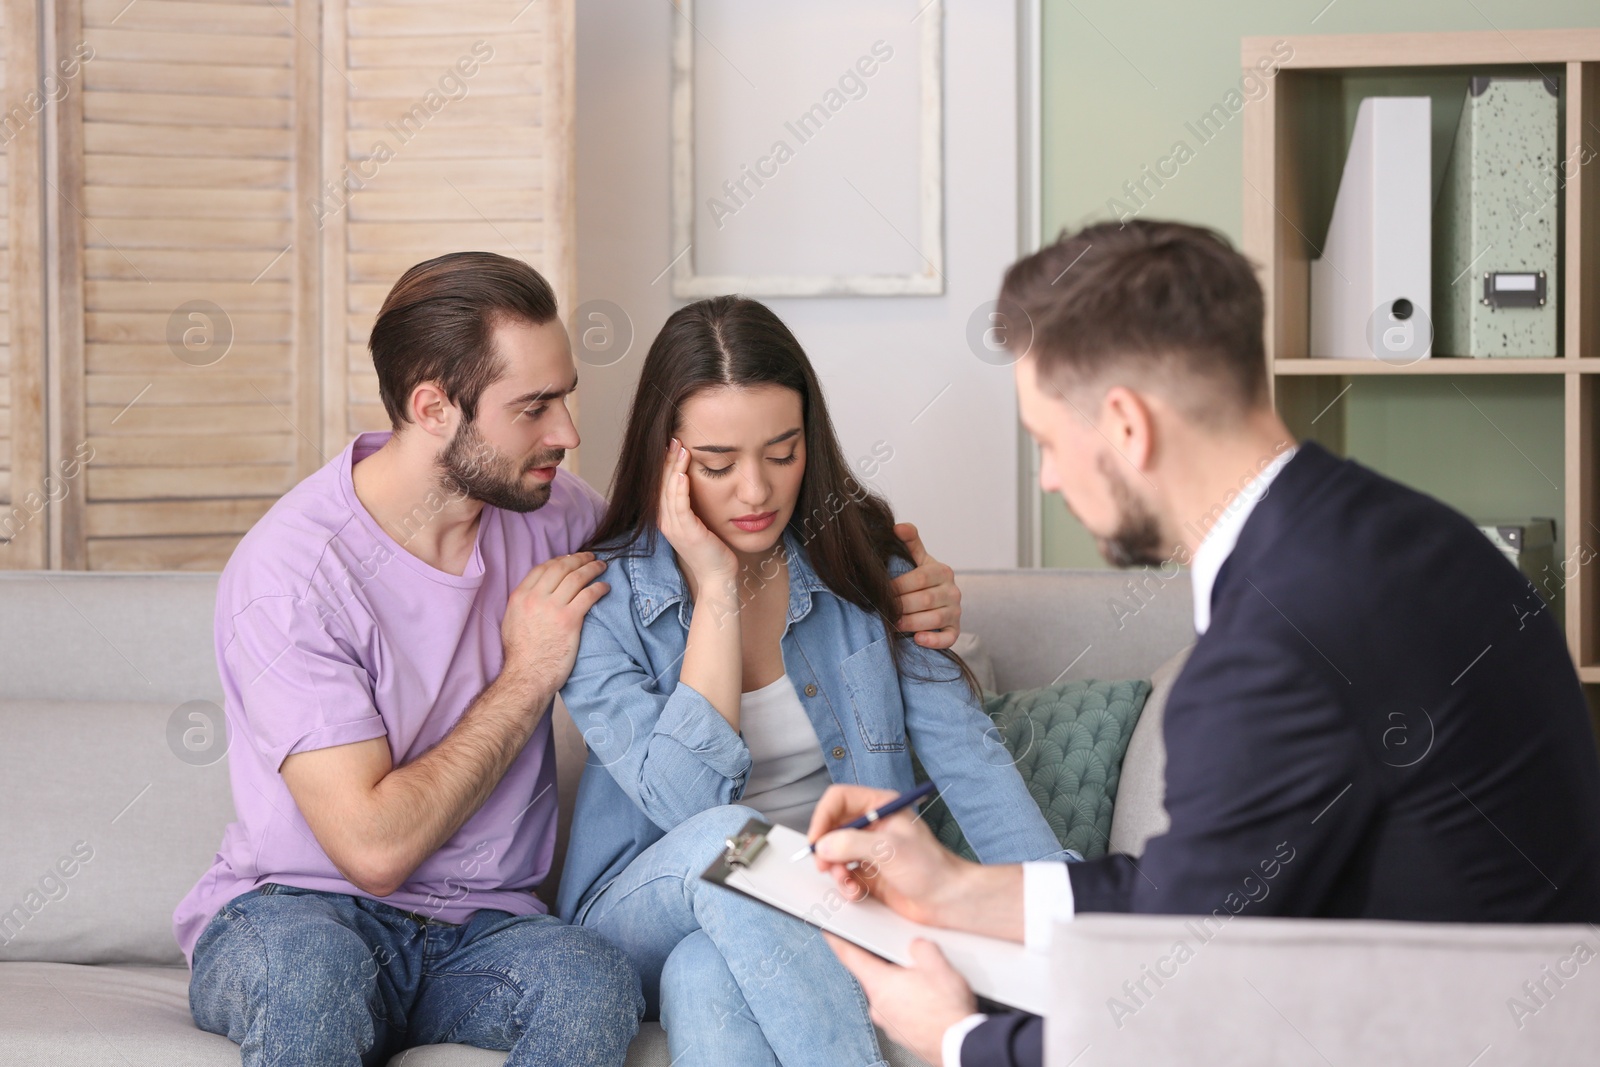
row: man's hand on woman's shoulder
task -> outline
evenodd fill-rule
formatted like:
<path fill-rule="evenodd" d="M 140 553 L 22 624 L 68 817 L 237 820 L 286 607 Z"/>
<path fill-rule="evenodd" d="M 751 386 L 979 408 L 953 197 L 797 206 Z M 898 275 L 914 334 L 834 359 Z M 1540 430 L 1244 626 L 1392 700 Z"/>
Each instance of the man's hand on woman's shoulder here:
<path fill-rule="evenodd" d="M 501 627 L 504 652 L 503 677 L 518 678 L 542 698 L 560 689 L 574 665 L 584 617 L 592 606 L 611 588 L 608 583 L 597 580 L 607 564 L 590 551 L 554 557 L 534 566 L 510 594 Z"/>
<path fill-rule="evenodd" d="M 956 584 L 953 569 L 931 556 L 923 545 L 916 527 L 909 523 L 898 523 L 894 528 L 895 534 L 908 546 L 915 568 L 893 579 L 893 589 L 897 596 L 900 615 L 897 624 L 899 631 L 913 633 L 916 644 L 933 649 L 947 649 L 953 645 L 960 632 L 960 591 Z"/>

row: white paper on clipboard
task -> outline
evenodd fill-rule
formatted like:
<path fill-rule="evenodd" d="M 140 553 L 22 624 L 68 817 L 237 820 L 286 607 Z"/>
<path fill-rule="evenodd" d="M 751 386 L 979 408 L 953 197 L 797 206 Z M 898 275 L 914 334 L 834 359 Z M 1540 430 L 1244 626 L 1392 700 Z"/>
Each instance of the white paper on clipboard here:
<path fill-rule="evenodd" d="M 723 868 L 728 872 L 719 878 L 704 877 L 788 913 L 900 965 L 911 965 L 910 943 L 919 937 L 937 944 L 953 967 L 963 975 L 976 994 L 1041 1016 L 1048 1012 L 1050 983 L 1049 954 L 1029 952 L 1020 944 L 975 934 L 926 926 L 902 917 L 874 898 L 854 903 L 845 899 L 829 876 L 818 871 L 809 856 L 793 863 L 790 858 L 807 844 L 806 836 L 782 826 L 772 826 L 766 832 L 766 844 L 747 864 Z"/>

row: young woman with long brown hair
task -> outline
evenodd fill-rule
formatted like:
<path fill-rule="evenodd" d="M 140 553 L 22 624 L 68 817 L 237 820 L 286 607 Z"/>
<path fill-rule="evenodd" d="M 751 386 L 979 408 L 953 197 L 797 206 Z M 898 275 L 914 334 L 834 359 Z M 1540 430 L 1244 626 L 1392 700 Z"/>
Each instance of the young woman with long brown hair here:
<path fill-rule="evenodd" d="M 667 1030 L 674 1063 L 858 1067 L 884 1062 L 865 998 L 813 928 L 698 878 L 731 834 L 754 815 L 805 831 L 812 808 L 832 781 L 911 789 L 913 745 L 979 856 L 987 862 L 1013 862 L 1065 855 L 1001 746 L 992 742 L 971 673 L 956 655 L 923 647 L 898 630 L 893 580 L 913 563 L 886 503 L 853 478 L 835 436 L 817 378 L 797 340 L 768 308 L 746 298 L 720 297 L 685 306 L 668 319 L 644 362 L 606 515 L 590 544 L 608 563 L 610 590 L 586 616 L 577 661 L 562 696 L 590 746 L 557 905 L 562 917 L 608 935 L 632 957 L 644 979 L 646 999 Z"/>

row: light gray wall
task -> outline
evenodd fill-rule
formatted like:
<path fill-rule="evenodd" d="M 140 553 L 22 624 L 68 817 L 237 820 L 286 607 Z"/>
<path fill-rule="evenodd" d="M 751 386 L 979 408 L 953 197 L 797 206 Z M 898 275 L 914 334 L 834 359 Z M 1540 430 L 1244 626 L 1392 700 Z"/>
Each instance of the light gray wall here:
<path fill-rule="evenodd" d="M 943 296 L 774 299 L 767 302 L 803 343 L 822 380 L 846 456 L 853 460 L 890 446 L 894 454 L 871 483 L 886 495 L 902 520 L 917 522 L 934 554 L 957 567 L 1004 567 L 1016 565 L 1018 461 L 1014 389 L 1010 369 L 979 360 L 967 344 L 968 319 L 995 295 L 1002 270 L 1017 256 L 1016 24 L 1014 6 L 1001 0 L 945 0 L 945 229 L 947 291 Z M 684 302 L 671 298 L 666 270 L 676 251 L 670 240 L 670 89 L 673 6 L 626 0 L 583 0 L 578 4 L 577 122 L 578 301 L 608 300 L 626 311 L 635 333 L 629 355 L 609 367 L 580 364 L 581 473 L 604 492 L 615 467 L 627 410 L 644 355 L 664 319 Z"/>

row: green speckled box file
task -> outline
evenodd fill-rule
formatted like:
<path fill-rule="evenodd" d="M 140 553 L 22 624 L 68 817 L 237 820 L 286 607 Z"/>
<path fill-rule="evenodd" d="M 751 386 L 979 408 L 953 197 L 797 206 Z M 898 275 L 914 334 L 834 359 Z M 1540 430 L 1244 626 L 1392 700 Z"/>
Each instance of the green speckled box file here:
<path fill-rule="evenodd" d="M 1558 355 L 1559 291 L 1557 243 L 1559 132 L 1555 82 L 1539 78 L 1473 77 L 1466 98 L 1434 215 L 1435 356 L 1506 357 L 1553 357 Z"/>

